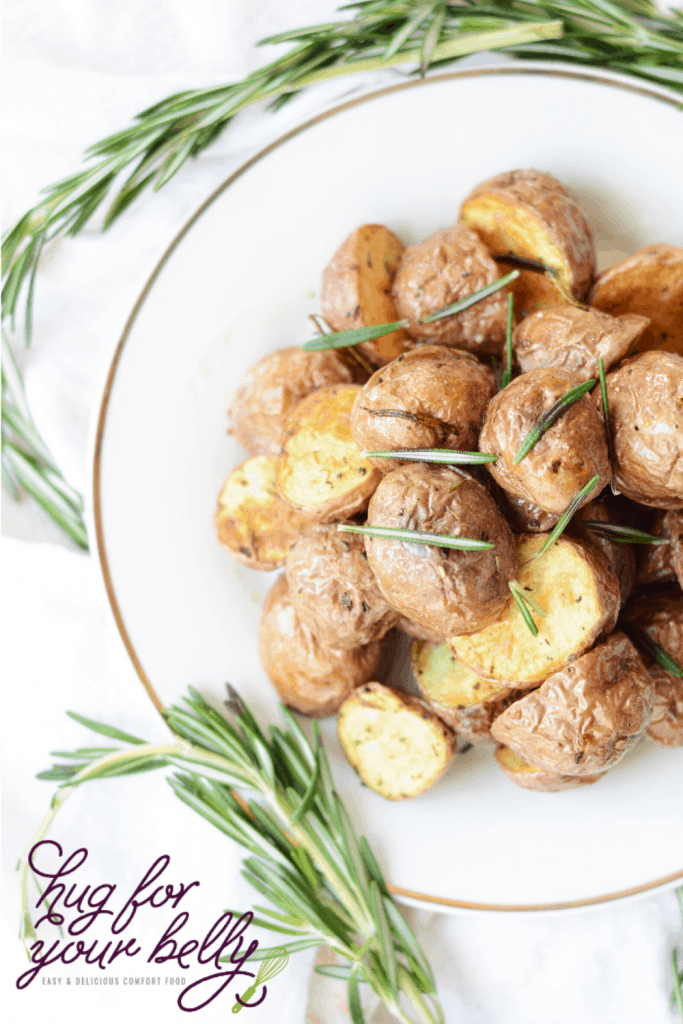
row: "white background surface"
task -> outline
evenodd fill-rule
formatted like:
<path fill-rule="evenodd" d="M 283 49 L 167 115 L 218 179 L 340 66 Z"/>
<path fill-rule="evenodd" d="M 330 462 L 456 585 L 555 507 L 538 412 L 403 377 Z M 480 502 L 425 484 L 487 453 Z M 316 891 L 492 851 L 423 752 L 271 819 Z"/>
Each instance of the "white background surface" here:
<path fill-rule="evenodd" d="M 163 728 L 141 689 L 114 629 L 95 567 L 87 557 L 63 546 L 56 528 L 32 507 L 4 505 L 5 530 L 17 539 L 2 539 L 5 570 L 5 795 L 3 992 L 11 1021 L 47 1014 L 58 1020 L 180 1019 L 171 990 L 32 987 L 20 994 L 12 986 L 27 961 L 15 937 L 18 913 L 14 864 L 47 807 L 52 787 L 32 777 L 49 763 L 49 753 L 90 740 L 64 713 L 67 708 L 115 723 L 146 738 L 163 737 Z M 124 0 L 114 6 L 105 0 L 9 0 L 5 3 L 4 226 L 9 226 L 35 201 L 39 188 L 77 169 L 85 146 L 126 124 L 137 111 L 177 90 L 238 79 L 271 55 L 252 46 L 260 37 L 298 25 L 330 20 L 335 5 L 319 0 L 281 5 L 272 0 Z M 254 109 L 159 194 L 141 199 L 107 235 L 101 237 L 94 222 L 79 238 L 50 247 L 38 278 L 34 343 L 25 361 L 28 397 L 39 425 L 71 483 L 86 489 L 86 440 L 97 388 L 110 348 L 153 264 L 190 213 L 249 154 L 300 121 L 357 90 L 393 83 L 397 75 L 388 72 L 316 88 L 274 116 Z M 668 1007 L 667 944 L 680 919 L 673 894 L 664 894 L 627 904 L 556 917 L 414 915 L 421 938 L 435 966 L 448 1021 L 505 1024 L 669 1022 L 673 1018 Z M 198 879 L 203 883 L 188 909 L 200 935 L 225 906 L 251 907 L 251 892 L 238 876 L 239 850 L 179 805 L 159 776 L 148 775 L 84 787 L 63 811 L 52 835 L 67 847 L 88 845 L 92 880 L 117 882 L 120 893 L 131 887 L 160 852 L 172 854 L 172 881 Z M 311 956 L 303 953 L 273 985 L 271 997 L 249 1020 L 288 1024 L 305 1020 Z M 325 982 L 312 988 L 308 1020 L 329 1024 L 343 1011 L 343 985 Z M 168 921 L 159 910 L 144 934 L 154 938 Z M 590 857 L 590 836 L 576 836 L 577 855 Z M 218 1011 L 204 1010 L 202 1020 L 218 1019 Z"/>

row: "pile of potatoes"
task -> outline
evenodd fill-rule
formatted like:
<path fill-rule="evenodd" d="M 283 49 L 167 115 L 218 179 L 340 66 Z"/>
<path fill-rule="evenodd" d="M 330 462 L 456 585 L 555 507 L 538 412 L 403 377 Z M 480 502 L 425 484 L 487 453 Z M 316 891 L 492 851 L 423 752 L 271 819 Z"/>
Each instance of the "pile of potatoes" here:
<path fill-rule="evenodd" d="M 337 713 L 340 743 L 365 784 L 390 800 L 412 797 L 434 785 L 463 743 L 493 742 L 496 764 L 522 788 L 553 792 L 595 782 L 645 734 L 657 744 L 683 746 L 683 680 L 647 654 L 637 630 L 683 664 L 683 248 L 652 244 L 597 275 L 592 233 L 575 200 L 557 179 L 536 170 L 516 170 L 483 182 L 463 201 L 459 222 L 408 248 L 384 225 L 362 225 L 344 241 L 324 271 L 320 310 L 332 331 L 400 322 L 392 333 L 354 347 L 312 351 L 294 347 L 273 352 L 255 365 L 239 385 L 230 413 L 230 431 L 251 456 L 230 474 L 219 495 L 215 518 L 218 539 L 234 557 L 255 570 L 284 569 L 264 601 L 259 640 L 262 665 L 286 705 L 317 718 Z M 514 458 L 527 433 L 560 396 L 598 373 L 600 357 L 606 369 L 611 458 L 599 385 L 566 409 L 520 462 Z M 377 681 L 382 651 L 399 630 L 412 637 L 412 669 L 421 698 Z M 343 522 L 486 541 L 487 550 L 464 550 L 339 531 Z M 489 452 L 496 460 L 465 468 L 406 458 L 405 448 Z M 521 270 L 517 279 L 462 312 L 427 322 L 430 315 L 503 277 L 513 266 Z M 648 531 L 668 542 L 657 546 L 623 544 L 595 530 L 595 523 L 616 523 Z M 562 535 L 540 555 L 546 539 L 571 501 L 594 477 L 598 480 Z M 510 289 L 514 298 L 513 380 L 500 389 Z M 509 585 L 526 594 L 538 635 L 530 632 Z"/>

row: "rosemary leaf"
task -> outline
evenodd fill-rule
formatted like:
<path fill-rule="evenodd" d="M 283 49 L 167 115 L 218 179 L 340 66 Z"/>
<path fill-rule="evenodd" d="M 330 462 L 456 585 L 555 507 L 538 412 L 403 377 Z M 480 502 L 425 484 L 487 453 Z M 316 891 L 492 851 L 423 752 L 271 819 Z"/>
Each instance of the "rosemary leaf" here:
<path fill-rule="evenodd" d="M 604 360 L 601 356 L 599 359 L 599 377 L 602 405 L 609 460 L 612 473 L 610 484 L 612 492 L 616 495 L 619 493 L 616 489 L 614 483 L 614 454 L 611 424 L 609 414 L 608 397 L 604 364 Z"/>
<path fill-rule="evenodd" d="M 556 278 L 557 273 L 553 268 L 535 260 L 515 255 L 511 254 L 498 254 L 491 256 L 495 262 L 511 266 L 520 270 L 527 270 L 542 274 L 548 274 Z"/>
<path fill-rule="evenodd" d="M 409 320 L 400 321 L 373 326 L 351 329 L 347 331 L 329 333 L 303 343 L 301 347 L 306 351 L 321 351 L 331 349 L 335 349 L 353 346 L 376 339 L 399 329 L 409 326 Z"/>
<path fill-rule="evenodd" d="M 359 969 L 354 969 L 349 977 L 348 986 L 348 1007 L 352 1022 L 352 1024 L 365 1024 L 365 1019 L 362 1010 L 358 985 L 359 979 Z"/>
<path fill-rule="evenodd" d="M 136 745 L 144 745 L 146 741 L 116 728 L 85 717 L 71 711 L 65 712 L 70 718 L 92 731 L 97 733 L 119 741 Z"/>
<path fill-rule="evenodd" d="M 597 485 L 600 479 L 597 473 L 575 496 L 571 501 L 544 543 L 541 548 L 536 554 L 534 558 L 540 557 L 550 548 L 564 531 L 574 514 L 583 503 L 585 499 Z"/>
<path fill-rule="evenodd" d="M 493 549 L 494 545 L 488 542 L 467 538 L 458 538 L 446 535 L 439 535 L 430 533 L 394 528 L 355 526 L 343 524 L 338 526 L 338 531 L 362 534 L 374 537 L 397 540 L 405 542 L 428 544 L 436 547 L 478 551 L 489 550 Z"/>
<path fill-rule="evenodd" d="M 513 465 L 518 465 L 551 426 L 566 412 L 569 407 L 588 393 L 595 384 L 595 379 L 591 379 L 571 389 L 555 401 L 542 415 L 522 442 L 513 460 Z"/>
<path fill-rule="evenodd" d="M 399 458 L 403 460 L 409 460 L 432 463 L 447 464 L 483 464 L 495 462 L 498 455 L 481 452 L 469 452 L 446 449 L 400 449 L 373 451 L 364 451 L 360 454 L 365 458 Z"/>
<path fill-rule="evenodd" d="M 534 637 L 538 637 L 538 629 L 534 621 L 530 611 L 525 602 L 519 595 L 517 591 L 513 589 L 509 582 L 509 585 L 513 598 L 528 629 Z"/>
<path fill-rule="evenodd" d="M 435 322 L 465 310 L 509 284 L 519 277 L 519 271 L 513 269 L 511 273 L 474 292 L 462 299 L 438 311 L 423 318 L 418 322 L 425 324 Z"/>
<path fill-rule="evenodd" d="M 521 598 L 529 607 L 532 610 L 542 618 L 546 618 L 546 612 L 541 608 L 539 604 L 528 595 L 516 581 L 513 581 L 508 583 L 509 588 Z"/>
<path fill-rule="evenodd" d="M 508 315 L 506 331 L 506 365 L 501 378 L 501 390 L 509 384 L 512 378 L 512 339 L 514 311 L 514 301 L 513 294 L 509 292 L 508 299 Z"/>
<path fill-rule="evenodd" d="M 620 619 L 618 625 L 629 637 L 635 645 L 655 660 L 667 671 L 678 677 L 683 677 L 683 670 L 673 658 L 662 648 L 653 641 L 646 633 L 625 620 Z"/>
<path fill-rule="evenodd" d="M 600 521 L 584 521 L 581 525 L 598 536 L 619 543 L 658 545 L 665 545 L 671 543 L 669 539 L 655 536 L 633 528 Z"/>
<path fill-rule="evenodd" d="M 353 969 L 350 965 L 319 965 L 314 967 L 314 971 L 320 975 L 345 980 L 349 979 Z"/>

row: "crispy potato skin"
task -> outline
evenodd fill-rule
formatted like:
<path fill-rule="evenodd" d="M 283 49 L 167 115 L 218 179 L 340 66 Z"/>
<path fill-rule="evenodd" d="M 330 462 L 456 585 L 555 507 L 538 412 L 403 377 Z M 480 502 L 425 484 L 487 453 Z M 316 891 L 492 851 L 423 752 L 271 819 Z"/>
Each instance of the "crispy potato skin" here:
<path fill-rule="evenodd" d="M 604 503 L 599 501 L 591 501 L 578 510 L 573 517 L 568 527 L 569 533 L 588 544 L 593 545 L 602 552 L 619 581 L 622 605 L 626 603 L 635 588 L 636 576 L 636 560 L 632 545 L 615 542 L 597 535 L 583 525 L 587 521 L 611 523 L 615 522 Z"/>
<path fill-rule="evenodd" d="M 310 522 L 329 522 L 351 517 L 365 508 L 381 477 L 380 472 L 361 456 L 351 435 L 350 424 L 351 412 L 360 387 L 352 385 L 331 385 L 319 389 L 300 402 L 285 425 L 281 452 L 276 467 L 276 479 L 282 497 L 297 509 Z"/>
<path fill-rule="evenodd" d="M 558 792 L 597 782 L 603 774 L 582 777 L 567 775 L 563 775 L 537 768 L 529 764 L 507 747 L 499 745 L 494 754 L 495 760 L 508 777 L 520 787 L 541 792 Z"/>
<path fill-rule="evenodd" d="M 511 687 L 528 689 L 537 685 L 591 648 L 596 641 L 605 637 L 614 629 L 620 605 L 619 582 L 602 553 L 595 547 L 569 537 L 565 533 L 539 558 L 534 557 L 548 537 L 542 534 L 516 537 L 519 567 L 518 583 L 546 613 L 545 619 L 534 615 L 539 636 L 531 636 L 512 597 L 497 621 L 476 634 L 449 638 L 449 645 L 456 657 L 484 679 L 497 680 Z"/>
<path fill-rule="evenodd" d="M 234 558 L 253 569 L 265 571 L 275 570 L 284 564 L 289 546 L 306 523 L 298 513 L 280 498 L 275 482 L 275 456 L 256 456 L 243 462 L 232 471 L 220 492 L 214 517 L 214 524 L 219 542 L 226 547 Z"/>
<path fill-rule="evenodd" d="M 363 781 L 378 794 L 389 800 L 400 800 L 416 796 L 430 788 L 446 770 L 456 751 L 456 741 L 453 734 L 438 717 L 420 700 L 411 694 L 376 682 L 370 682 L 354 690 L 338 711 L 338 736 L 346 756 Z"/>
<path fill-rule="evenodd" d="M 467 451 L 475 450 L 486 406 L 496 391 L 493 370 L 442 346 L 430 346 L 412 350 L 376 372 L 359 392 L 351 415 L 351 431 L 360 450 L 368 451 L 401 448 L 448 448 Z M 403 464 L 407 460 L 377 458 L 369 460 L 385 474 Z"/>
<path fill-rule="evenodd" d="M 368 224 L 357 228 L 339 248 L 324 271 L 321 295 L 321 312 L 336 332 L 400 320 L 391 295 L 392 285 L 404 246 L 390 230 L 382 225 Z M 375 366 L 382 366 L 412 347 L 412 341 L 402 329 L 378 339 L 358 345 L 358 350 Z"/>
<path fill-rule="evenodd" d="M 602 272 L 596 280 L 589 297 L 589 304 L 614 315 L 633 313 L 648 317 L 651 323 L 634 346 L 634 352 L 659 349 L 683 355 L 683 249 L 668 244 L 658 243 L 641 249 Z"/>
<path fill-rule="evenodd" d="M 495 545 L 493 550 L 465 551 L 370 537 L 365 538 L 369 564 L 387 601 L 402 614 L 427 629 L 449 636 L 473 631 L 494 620 L 506 604 L 509 597 L 508 581 L 514 578 L 517 567 L 514 542 L 509 527 L 486 489 L 467 474 L 422 463 L 415 463 L 396 470 L 384 477 L 370 501 L 367 525 L 406 529 L 485 540 Z"/>
<path fill-rule="evenodd" d="M 512 286 L 515 297 L 515 310 L 523 315 L 540 307 L 557 304 L 563 296 L 583 301 L 595 274 L 595 254 L 591 229 L 577 204 L 562 183 L 549 174 L 531 169 L 521 169 L 500 174 L 476 186 L 461 206 L 461 220 L 476 231 L 491 255 L 512 254 L 536 260 L 556 271 L 556 278 L 524 270 Z"/>
<path fill-rule="evenodd" d="M 613 767 L 638 740 L 649 724 L 654 706 L 654 687 L 637 650 L 625 634 L 616 632 L 607 640 L 548 678 L 540 688 L 515 703 L 497 718 L 490 729 L 494 738 L 511 749 L 531 765 L 563 775 L 590 776 Z"/>
<path fill-rule="evenodd" d="M 615 468 L 615 485 L 625 496 L 650 507 L 669 509 L 683 509 L 683 357 L 660 351 L 644 353 L 628 361 L 607 376 L 608 407 L 613 441 Z"/>
<path fill-rule="evenodd" d="M 492 493 L 496 501 L 515 534 L 550 532 L 559 520 L 560 516 L 546 511 L 520 497 L 511 494 L 505 490 L 491 477 L 490 482 Z"/>
<path fill-rule="evenodd" d="M 382 645 L 377 641 L 353 650 L 340 650 L 321 646 L 308 628 L 299 620 L 290 601 L 286 579 L 283 573 L 265 598 L 259 632 L 259 653 L 262 666 L 285 704 L 303 714 L 317 718 L 334 715 L 353 688 L 371 679 L 377 671 Z"/>
<path fill-rule="evenodd" d="M 400 319 L 409 319 L 408 333 L 417 340 L 462 348 L 475 353 L 499 352 L 505 340 L 507 317 L 507 289 L 502 289 L 464 311 L 429 324 L 420 322 L 426 317 L 462 299 L 504 276 L 475 233 L 461 224 L 440 231 L 423 242 L 407 248 L 403 255 L 394 281 L 393 296 Z"/>
<path fill-rule="evenodd" d="M 579 375 L 561 368 L 546 368 L 531 371 L 517 378 L 495 396 L 488 405 L 479 440 L 479 450 L 499 455 L 497 462 L 487 464 L 487 468 L 499 485 L 514 496 L 522 498 L 555 515 L 561 515 L 578 492 L 597 474 L 600 481 L 585 501 L 595 498 L 612 478 L 603 420 L 592 397 L 587 395 L 571 405 L 540 439 L 516 467 L 513 463 L 518 448 L 540 417 L 558 398 L 583 381 Z"/>
<path fill-rule="evenodd" d="M 584 379 L 598 376 L 600 356 L 607 370 L 625 356 L 649 322 L 647 318 L 631 314 L 618 317 L 593 309 L 583 309 L 567 304 L 538 310 L 525 317 L 513 332 L 513 351 L 522 372 L 544 367 L 562 367 L 578 374 Z"/>
<path fill-rule="evenodd" d="M 635 599 L 627 610 L 625 618 L 646 634 L 683 668 L 683 596 L 666 590 L 647 594 Z M 683 746 L 683 679 L 669 672 L 644 653 L 643 658 L 653 681 L 655 693 L 655 706 L 647 731 L 648 737 L 660 745 L 669 746 Z"/>
<path fill-rule="evenodd" d="M 321 386 L 340 383 L 353 383 L 366 378 L 360 367 L 355 367 L 336 351 L 307 352 L 298 347 L 289 347 L 270 353 L 253 366 L 240 383 L 228 414 L 230 422 L 229 432 L 246 451 L 253 455 L 276 455 L 280 453 L 282 434 L 286 420 L 300 401 Z"/>
<path fill-rule="evenodd" d="M 384 599 L 368 564 L 363 538 L 359 535 L 338 532 L 336 524 L 324 525 L 309 525 L 292 544 L 287 555 L 286 573 L 291 601 L 297 615 L 323 646 L 344 649 L 352 649 L 382 638 L 395 624 L 399 616 Z"/>

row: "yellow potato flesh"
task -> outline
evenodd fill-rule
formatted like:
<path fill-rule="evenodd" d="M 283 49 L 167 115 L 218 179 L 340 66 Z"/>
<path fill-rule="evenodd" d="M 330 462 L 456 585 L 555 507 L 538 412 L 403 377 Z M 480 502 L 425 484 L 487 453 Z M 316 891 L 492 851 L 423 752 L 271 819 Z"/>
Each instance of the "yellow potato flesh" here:
<path fill-rule="evenodd" d="M 462 710 L 480 704 L 505 691 L 508 687 L 497 682 L 483 679 L 456 659 L 447 644 L 435 645 L 417 641 L 412 646 L 412 656 L 413 668 L 422 693 L 429 700 L 448 710 Z"/>
<path fill-rule="evenodd" d="M 529 764 L 521 758 L 508 747 L 503 747 L 496 750 L 495 756 L 498 761 L 511 772 L 522 774 L 533 774 L 543 770 Z"/>
<path fill-rule="evenodd" d="M 292 435 L 285 438 L 284 453 L 278 464 L 277 477 L 280 493 L 297 508 L 308 508 L 328 502 L 366 484 L 371 475 L 379 480 L 379 474 L 369 461 L 362 457 L 350 431 L 350 414 L 359 389 L 339 387 L 333 397 L 326 396 L 316 403 L 308 403 L 307 414 L 299 420 Z"/>
<path fill-rule="evenodd" d="M 506 681 L 513 686 L 521 687 L 542 681 L 587 649 L 603 616 L 596 580 L 590 566 L 569 542 L 560 537 L 542 557 L 532 558 L 545 542 L 546 535 L 518 539 L 519 585 L 546 614 L 544 618 L 532 611 L 539 635 L 534 637 L 525 623 L 515 601 L 511 600 L 499 619 L 478 633 L 453 638 L 448 642 L 456 657 L 485 678 Z"/>

